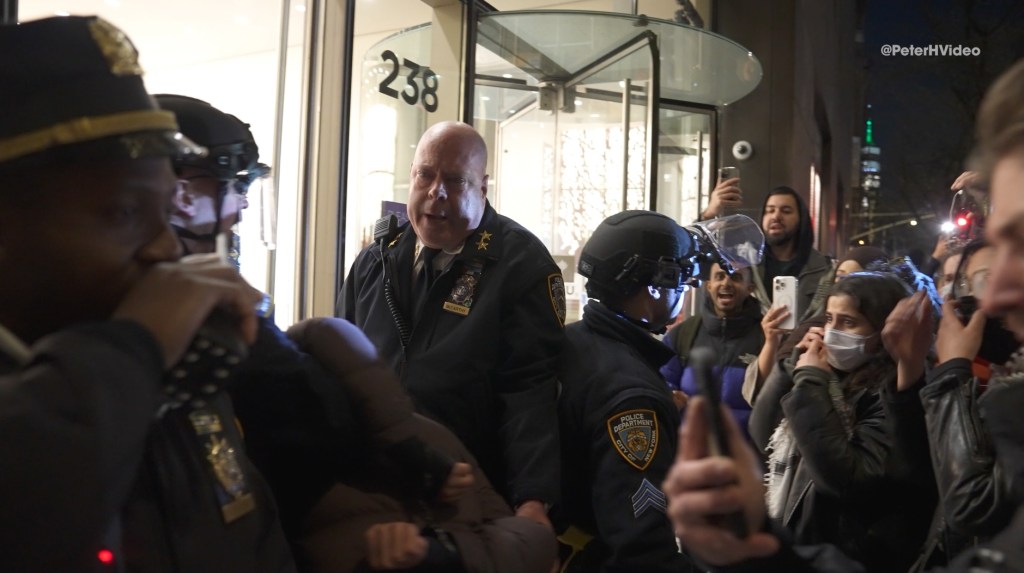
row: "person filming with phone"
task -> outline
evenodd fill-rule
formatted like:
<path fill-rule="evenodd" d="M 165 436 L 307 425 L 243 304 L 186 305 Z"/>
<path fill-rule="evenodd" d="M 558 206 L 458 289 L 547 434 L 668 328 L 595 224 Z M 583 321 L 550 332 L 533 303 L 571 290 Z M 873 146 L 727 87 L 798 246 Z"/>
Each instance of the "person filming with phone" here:
<path fill-rule="evenodd" d="M 787 372 L 794 386 L 780 401 L 784 417 L 766 443 L 758 444 L 768 455 L 766 480 L 768 514 L 790 529 L 798 543 L 834 543 L 869 566 L 870 571 L 905 571 L 913 560 L 926 531 L 934 497 L 905 481 L 897 460 L 880 392 L 884 385 L 894 383 L 904 372 L 882 344 L 881 333 L 887 317 L 900 300 L 912 295 L 909 287 L 892 273 L 866 272 L 851 274 L 833 286 L 826 301 L 825 328 L 811 328 L 796 347 L 795 368 Z M 758 400 L 753 408 L 769 408 L 774 405 Z"/>

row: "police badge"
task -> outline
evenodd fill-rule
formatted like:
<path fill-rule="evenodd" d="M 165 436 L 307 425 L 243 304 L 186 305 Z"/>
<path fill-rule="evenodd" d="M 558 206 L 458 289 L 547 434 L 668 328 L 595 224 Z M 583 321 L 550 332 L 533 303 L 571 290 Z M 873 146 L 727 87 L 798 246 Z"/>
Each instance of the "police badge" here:
<path fill-rule="evenodd" d="M 443 304 L 443 309 L 450 312 L 464 316 L 468 315 L 472 306 L 476 288 L 482 273 L 482 265 L 480 261 L 473 260 L 466 263 L 461 275 L 456 279 L 454 287 Z"/>
<path fill-rule="evenodd" d="M 199 408 L 189 413 L 188 418 L 205 451 L 205 457 L 215 481 L 213 489 L 221 508 L 222 516 L 225 523 L 231 523 L 255 509 L 255 499 L 250 491 L 244 470 L 238 460 L 237 453 L 229 437 L 224 432 L 224 428 L 218 415 L 210 410 Z"/>

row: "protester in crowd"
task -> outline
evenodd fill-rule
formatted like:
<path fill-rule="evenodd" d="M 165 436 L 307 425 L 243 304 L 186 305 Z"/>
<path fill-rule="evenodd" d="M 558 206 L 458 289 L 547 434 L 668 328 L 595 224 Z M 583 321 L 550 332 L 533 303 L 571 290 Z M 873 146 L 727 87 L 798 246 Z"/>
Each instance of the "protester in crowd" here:
<path fill-rule="evenodd" d="M 938 366 L 929 372 L 926 385 L 898 386 L 900 394 L 912 396 L 919 393 L 927 425 L 931 455 L 926 461 L 933 464 L 941 502 L 938 514 L 920 560 L 920 566 L 942 564 L 965 548 L 989 538 L 1007 525 L 1013 513 L 1005 473 L 996 461 L 992 443 L 981 417 L 980 405 L 990 384 L 998 386 L 1010 383 L 1019 372 L 1012 364 L 1009 370 L 1004 365 L 1018 346 L 1013 335 L 996 320 L 987 318 L 975 305 L 982 301 L 995 250 L 983 241 L 975 241 L 964 246 L 962 263 L 955 274 L 951 299 L 946 301 L 935 344 Z M 927 308 L 918 309 L 908 300 L 890 319 L 890 338 L 922 338 L 916 348 L 927 349 L 930 341 L 930 330 L 922 320 L 914 320 L 914 316 L 931 314 Z"/>
<path fill-rule="evenodd" d="M 766 477 L 769 515 L 791 529 L 798 543 L 834 543 L 869 564 L 873 571 L 904 571 L 916 556 L 915 536 L 923 541 L 933 499 L 918 500 L 912 488 L 901 482 L 890 456 L 893 448 L 879 391 L 883 385 L 893 383 L 902 372 L 882 344 L 881 334 L 886 318 L 900 300 L 910 295 L 910 288 L 890 273 L 853 273 L 835 284 L 827 300 L 824 329 L 811 328 L 797 347 L 801 351 L 792 372 L 793 388 L 780 400 L 784 417 L 771 436 L 765 449 L 769 457 Z M 919 374 L 923 374 L 923 357 Z"/>
<path fill-rule="evenodd" d="M 792 336 L 786 337 L 791 332 L 780 327 L 791 314 L 791 309 L 781 306 L 771 308 L 762 316 L 761 327 L 765 342 L 758 355 L 755 365 L 748 366 L 745 375 L 742 392 L 745 400 L 752 405 L 771 374 L 781 361 L 791 357 L 793 349 L 811 327 L 824 327 L 824 304 L 834 282 L 851 273 L 866 270 L 869 266 L 885 261 L 889 258 L 884 251 L 872 246 L 861 246 L 849 250 L 832 271 L 822 276 L 810 308 L 813 314 L 799 323 Z M 774 416 L 765 431 L 769 432 L 774 429 L 780 418 Z M 770 403 L 777 403 L 782 394 L 770 398 Z"/>
<path fill-rule="evenodd" d="M 664 487 L 670 499 L 670 512 L 682 543 L 717 571 L 863 571 L 863 567 L 835 550 L 834 546 L 792 546 L 786 539 L 756 526 L 764 523 L 765 508 L 759 499 L 760 489 L 751 451 L 743 446 L 741 435 L 734 423 L 727 424 L 735 458 L 705 458 L 706 448 L 701 446 L 707 430 L 700 412 L 704 402 L 699 400 L 692 407 L 682 432 L 680 454 Z M 978 170 L 990 180 L 991 213 L 985 233 L 996 252 L 982 298 L 981 310 L 989 317 L 999 317 L 1019 341 L 1024 341 L 1024 224 L 1024 195 L 1019 192 L 1024 183 L 1024 93 L 1024 60 L 1007 70 L 987 92 L 978 115 Z M 1015 375 L 1004 385 L 990 388 L 981 404 L 982 418 L 994 445 L 997 462 L 1006 473 L 1014 516 L 1002 531 L 981 546 L 966 550 L 951 563 L 947 571 L 965 572 L 982 570 L 1024 572 L 1024 548 L 1019 541 L 1024 537 L 1024 425 L 1019 424 L 1020 412 L 1024 410 L 1024 386 Z M 741 510 L 757 533 L 741 540 L 721 526 L 720 515 Z M 916 295 L 917 300 L 906 304 L 901 317 L 924 322 L 923 295 Z"/>
<path fill-rule="evenodd" d="M 347 467 L 343 477 L 331 485 L 306 516 L 297 535 L 296 557 L 302 569 L 315 573 L 336 573 L 373 570 L 433 571 L 495 571 L 501 573 L 548 573 L 556 557 L 554 536 L 549 528 L 524 517 L 516 517 L 487 479 L 465 447 L 448 429 L 417 414 L 407 419 L 411 405 L 393 373 L 379 373 L 381 362 L 371 342 L 353 325 L 341 319 L 319 318 L 301 322 L 289 329 L 288 336 L 333 372 L 348 372 L 355 381 L 349 383 L 359 404 L 359 420 L 390 434 L 400 430 L 401 437 L 412 431 L 423 443 L 472 470 L 468 483 L 450 478 L 438 494 L 425 493 L 422 475 L 409 469 L 424 452 L 404 442 L 396 447 L 369 452 L 361 439 L 350 457 L 338 461 Z M 353 340 L 361 341 L 357 348 L 353 348 Z M 386 397 L 381 395 L 381 387 L 387 389 Z"/>
<path fill-rule="evenodd" d="M 751 269 L 747 268 L 737 270 L 730 274 L 715 262 L 711 267 L 705 287 L 704 302 L 699 314 L 688 318 L 678 326 L 670 330 L 664 339 L 666 345 L 677 353 L 661 370 L 673 393 L 679 403 L 685 406 L 685 400 L 698 391 L 693 370 L 687 363 L 691 348 L 711 347 L 719 361 L 713 373 L 721 380 L 723 401 L 728 405 L 744 431 L 751 408 L 742 395 L 743 378 L 748 365 L 754 362 L 764 343 L 762 331 L 758 326 L 762 318 L 759 304 L 751 295 L 753 288 Z"/>

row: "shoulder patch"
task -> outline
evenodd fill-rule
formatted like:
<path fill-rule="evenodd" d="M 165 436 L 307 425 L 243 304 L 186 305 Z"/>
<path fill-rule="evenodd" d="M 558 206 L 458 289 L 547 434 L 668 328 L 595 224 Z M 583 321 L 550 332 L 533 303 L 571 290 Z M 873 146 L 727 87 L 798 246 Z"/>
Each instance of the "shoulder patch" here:
<path fill-rule="evenodd" d="M 631 465 L 637 469 L 642 471 L 646 469 L 655 455 L 659 440 L 657 419 L 654 410 L 636 409 L 616 413 L 607 420 L 608 431 L 613 444 L 619 454 Z"/>
<path fill-rule="evenodd" d="M 556 316 L 562 326 L 564 326 L 566 315 L 566 302 L 564 280 L 560 273 L 552 273 L 547 278 L 547 282 L 551 303 Z"/>

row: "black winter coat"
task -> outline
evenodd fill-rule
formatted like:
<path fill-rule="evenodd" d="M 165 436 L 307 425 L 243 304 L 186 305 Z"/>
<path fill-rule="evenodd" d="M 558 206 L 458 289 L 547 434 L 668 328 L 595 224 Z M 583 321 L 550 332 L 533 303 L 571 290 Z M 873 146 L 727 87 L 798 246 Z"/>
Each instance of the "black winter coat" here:
<path fill-rule="evenodd" d="M 679 416 L 667 385 L 658 370 L 674 353 L 640 327 L 619 316 L 593 299 L 587 304 L 582 321 L 567 326 L 567 344 L 561 367 L 562 392 L 559 403 L 563 458 L 563 501 L 555 516 L 560 530 L 572 525 L 594 537 L 582 554 L 574 558 L 567 570 L 594 573 L 628 572 L 677 573 L 688 570 L 689 560 L 678 552 L 671 526 L 665 514 L 666 499 L 660 488 L 675 457 Z"/>
<path fill-rule="evenodd" d="M 64 329 L 37 341 L 25 363 L 9 353 L 0 354 L 0 457 L 3 469 L 0 473 L 0 570 L 12 572 L 82 572 L 97 571 L 223 573 L 227 571 L 284 572 L 295 570 L 269 491 L 247 458 L 229 398 L 222 392 L 204 405 L 163 410 L 163 356 L 151 334 L 133 321 L 109 321 Z M 252 496 L 253 506 L 228 518 L 223 513 L 226 490 L 243 483 Z M 102 549 L 112 550 L 113 566 L 102 565 L 98 558 Z"/>
<path fill-rule="evenodd" d="M 435 279 L 422 301 L 414 293 L 412 272 L 417 239 L 409 224 L 400 227 L 396 236 L 367 247 L 357 256 L 340 296 L 341 315 L 361 328 L 378 348 L 383 359 L 397 371 L 420 412 L 450 428 L 478 460 L 487 477 L 513 506 L 525 500 L 555 501 L 559 487 L 559 444 L 556 421 L 557 361 L 563 345 L 564 291 L 561 274 L 543 244 L 523 227 L 496 212 L 488 204 L 479 228 L 469 237 L 446 271 Z M 408 344 L 403 343 L 399 321 L 408 325 Z M 392 312 L 387 300 L 389 288 L 396 311 Z"/>

